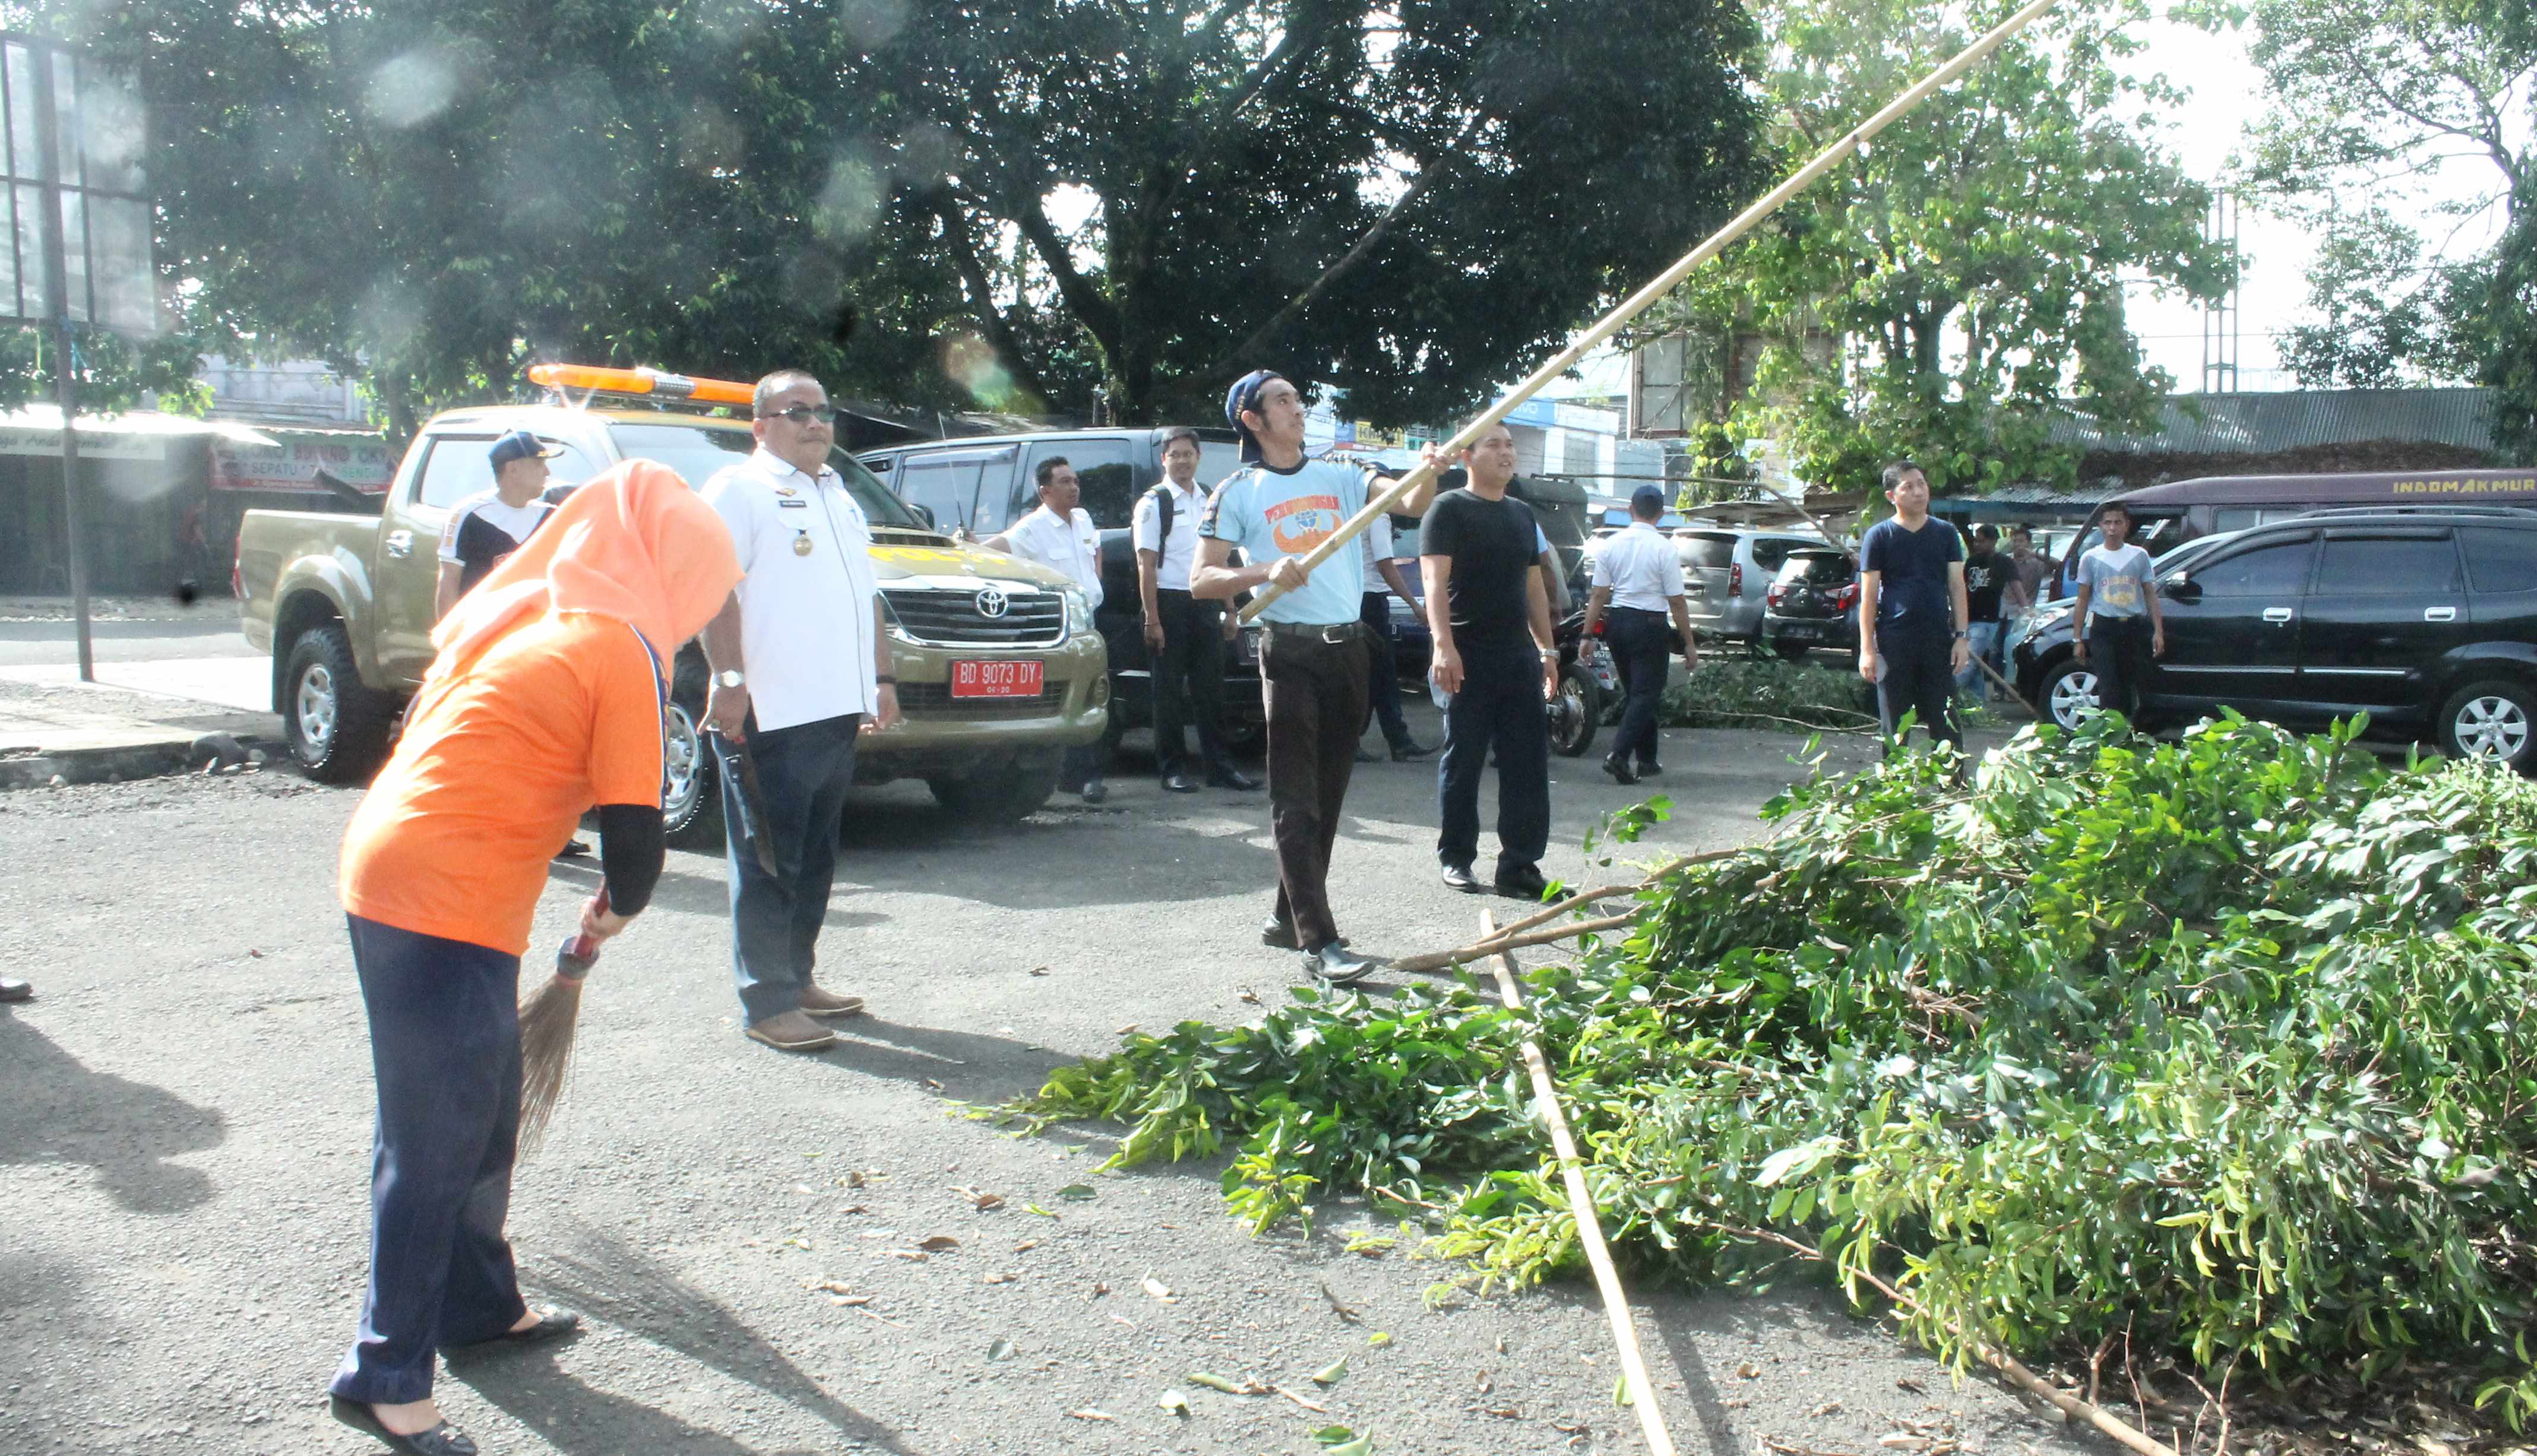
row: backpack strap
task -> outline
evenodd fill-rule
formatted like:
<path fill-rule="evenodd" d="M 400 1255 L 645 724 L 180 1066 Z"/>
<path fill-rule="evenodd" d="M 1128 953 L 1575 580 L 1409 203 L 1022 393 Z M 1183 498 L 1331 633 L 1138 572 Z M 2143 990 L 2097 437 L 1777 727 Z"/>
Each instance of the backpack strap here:
<path fill-rule="evenodd" d="M 1148 495 L 1156 501 L 1158 514 L 1157 550 L 1158 554 L 1167 549 L 1168 539 L 1174 527 L 1176 506 L 1175 493 L 1167 481 L 1150 486 Z"/>

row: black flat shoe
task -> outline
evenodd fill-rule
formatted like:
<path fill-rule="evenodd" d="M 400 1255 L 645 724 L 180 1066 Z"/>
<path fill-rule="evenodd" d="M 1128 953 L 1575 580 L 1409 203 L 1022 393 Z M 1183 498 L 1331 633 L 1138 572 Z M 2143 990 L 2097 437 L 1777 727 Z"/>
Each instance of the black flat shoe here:
<path fill-rule="evenodd" d="M 1512 869 L 1500 869 L 1495 877 L 1492 888 L 1497 895 L 1507 898 L 1538 902 L 1549 884 L 1536 867 L 1527 865 Z"/>
<path fill-rule="evenodd" d="M 1081 801 L 1087 804 L 1097 804 L 1105 800 L 1107 795 L 1106 785 L 1098 780 L 1084 785 L 1079 791 Z"/>
<path fill-rule="evenodd" d="M 1352 984 L 1385 966 L 1384 960 L 1355 953 L 1341 939 L 1305 954 L 1306 968 L 1309 974 L 1327 983 L 1334 985 Z"/>
<path fill-rule="evenodd" d="M 1459 892 L 1468 894 L 1480 893 L 1482 887 L 1468 866 L 1453 865 L 1441 865 L 1441 879 L 1446 886 Z"/>
<path fill-rule="evenodd" d="M 1370 751 L 1360 748 L 1355 752 L 1354 762 L 1359 765 L 1377 764 L 1383 761 L 1381 756 Z"/>
<path fill-rule="evenodd" d="M 1260 934 L 1261 943 L 1271 948 L 1297 950 L 1302 948 L 1294 926 L 1289 922 L 1272 917 L 1262 923 Z"/>
<path fill-rule="evenodd" d="M 1409 762 L 1428 756 L 1436 750 L 1432 746 L 1419 744 L 1414 741 L 1405 741 L 1391 748 L 1390 756 L 1394 762 Z"/>
<path fill-rule="evenodd" d="M 1658 778 L 1662 776 L 1663 771 L 1660 765 L 1654 763 L 1640 763 L 1635 770 L 1637 777 L 1643 780 Z"/>
<path fill-rule="evenodd" d="M 524 1328 L 507 1331 L 486 1340 L 443 1348 L 454 1351 L 479 1352 L 516 1346 L 534 1345 L 559 1339 L 577 1332 L 581 1324 L 581 1315 L 568 1310 L 549 1309 L 542 1312 L 536 1322 Z"/>
<path fill-rule="evenodd" d="M 369 1405 L 333 1395 L 330 1399 L 331 1414 L 342 1424 L 375 1437 L 394 1450 L 418 1456 L 480 1456 L 480 1447 L 444 1421 L 424 1431 L 407 1436 L 390 1430 L 378 1419 Z"/>
<path fill-rule="evenodd" d="M 1210 772 L 1205 781 L 1208 787 L 1223 789 L 1239 791 L 1250 791 L 1259 790 L 1262 786 L 1261 780 L 1229 767 L 1224 767 Z"/>
<path fill-rule="evenodd" d="M 1194 793 L 1199 791 L 1199 785 L 1191 780 L 1186 774 L 1176 772 L 1164 778 L 1162 786 L 1166 791 L 1181 793 Z"/>
<path fill-rule="evenodd" d="M 1625 786 L 1636 785 L 1639 781 L 1638 776 L 1627 763 L 1606 758 L 1602 765 L 1603 771 Z"/>

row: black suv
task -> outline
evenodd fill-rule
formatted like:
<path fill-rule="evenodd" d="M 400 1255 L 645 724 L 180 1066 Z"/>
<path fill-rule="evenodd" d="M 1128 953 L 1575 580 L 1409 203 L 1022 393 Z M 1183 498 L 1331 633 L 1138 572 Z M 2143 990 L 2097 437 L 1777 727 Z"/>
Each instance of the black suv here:
<path fill-rule="evenodd" d="M 2155 580 L 2165 619 L 2167 649 L 2142 691 L 2145 720 L 2188 720 L 2225 708 L 2299 728 L 2366 711 L 2377 731 L 2434 738 L 2448 754 L 2494 758 L 2524 772 L 2537 772 L 2537 510 L 2463 506 L 2324 510 L 2247 530 Z M 2093 693 L 2093 675 L 2074 660 L 2067 611 L 2042 619 L 2012 650 L 2011 672 L 2027 702 L 2064 722 Z"/>
<path fill-rule="evenodd" d="M 1765 647 L 1789 661 L 1801 661 L 1816 647 L 1838 648 L 1854 657 L 1857 650 L 1857 571 L 1850 553 L 1837 548 L 1817 547 L 1789 551 L 1767 592 L 1759 638 Z"/>
<path fill-rule="evenodd" d="M 1110 741 L 1114 746 L 1129 728 L 1152 725 L 1151 669 L 1143 636 L 1136 558 L 1129 526 L 1137 499 L 1162 478 L 1161 453 L 1168 429 L 1138 426 L 960 437 L 864 452 L 856 458 L 903 500 L 924 510 L 942 531 L 961 530 L 977 540 L 997 535 L 1037 507 L 1036 472 L 1040 461 L 1061 456 L 1077 472 L 1082 504 L 1101 531 L 1103 601 L 1095 619 L 1106 644 L 1111 681 Z M 1247 751 L 1265 739 L 1265 712 L 1258 671 L 1258 628 L 1244 631 L 1227 655 L 1221 725 L 1228 745 Z M 1202 457 L 1197 479 L 1204 490 L 1239 469 L 1237 438 L 1227 429 L 1200 429 Z M 1196 526 L 1175 521 L 1175 532 Z"/>

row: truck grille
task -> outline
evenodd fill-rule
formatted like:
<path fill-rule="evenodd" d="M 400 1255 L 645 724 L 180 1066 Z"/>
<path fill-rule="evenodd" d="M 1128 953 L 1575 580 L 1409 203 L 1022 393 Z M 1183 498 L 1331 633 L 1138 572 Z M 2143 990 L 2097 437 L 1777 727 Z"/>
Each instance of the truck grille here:
<path fill-rule="evenodd" d="M 885 589 L 881 594 L 903 631 L 923 645 L 964 647 L 1042 647 L 1059 645 L 1065 632 L 1065 604 L 1061 594 L 987 583 L 974 592 L 922 589 Z M 1001 611 L 989 613 L 1001 601 Z"/>
<path fill-rule="evenodd" d="M 901 711 L 908 716 L 964 721 L 1015 720 L 1053 716 L 1061 710 L 1067 686 L 1063 681 L 1046 681 L 1038 695 L 1025 697 L 952 698 L 946 683 L 903 682 L 897 686 Z"/>

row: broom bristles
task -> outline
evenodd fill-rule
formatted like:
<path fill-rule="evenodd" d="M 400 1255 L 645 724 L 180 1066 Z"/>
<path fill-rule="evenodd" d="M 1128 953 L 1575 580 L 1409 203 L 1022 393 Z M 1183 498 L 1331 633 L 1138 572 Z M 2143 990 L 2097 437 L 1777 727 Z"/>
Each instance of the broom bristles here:
<path fill-rule="evenodd" d="M 567 1080 L 582 986 L 581 979 L 553 976 L 521 1005 L 519 1016 L 523 1065 L 522 1099 L 518 1137 L 519 1157 L 532 1158 L 541 1147 Z"/>

